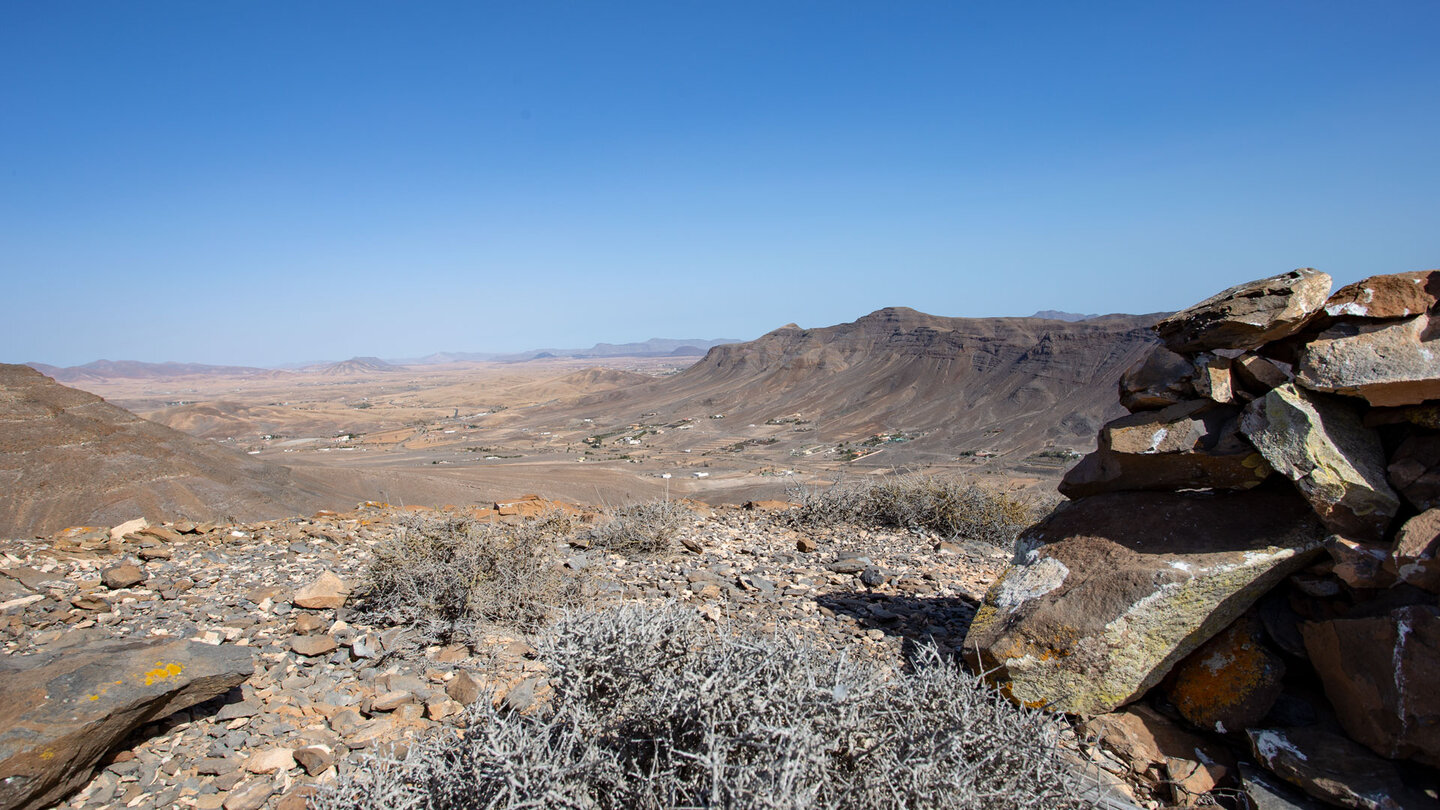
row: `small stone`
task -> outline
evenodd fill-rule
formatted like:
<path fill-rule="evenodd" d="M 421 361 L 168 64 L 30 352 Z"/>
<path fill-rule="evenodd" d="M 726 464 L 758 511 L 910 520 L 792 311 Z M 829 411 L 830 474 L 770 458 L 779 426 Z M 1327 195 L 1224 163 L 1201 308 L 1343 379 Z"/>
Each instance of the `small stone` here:
<path fill-rule="evenodd" d="M 1262 627 L 1257 619 L 1242 617 L 1176 665 L 1165 681 L 1165 693 L 1186 721 L 1199 728 L 1220 733 L 1239 730 L 1253 726 L 1266 716 L 1280 695 L 1286 670 L 1283 660 L 1264 645 Z"/>
<path fill-rule="evenodd" d="M 796 542 L 796 550 L 803 553 L 810 553 L 815 552 L 818 548 L 818 544 L 814 539 L 807 537 L 799 537 Z"/>
<path fill-rule="evenodd" d="M 269 774 L 278 771 L 287 771 L 293 769 L 296 765 L 292 749 L 280 748 L 271 748 L 258 751 L 251 755 L 245 762 L 244 767 L 246 771 L 255 774 Z"/>
<path fill-rule="evenodd" d="M 425 716 L 430 720 L 440 721 L 463 712 L 465 708 L 460 702 L 447 698 L 433 698 L 425 703 Z"/>
<path fill-rule="evenodd" d="M 314 745 L 296 749 L 293 754 L 295 761 L 311 776 L 317 776 L 335 763 L 334 753 L 328 746 Z"/>
<path fill-rule="evenodd" d="M 415 695 L 409 691 L 401 690 L 395 690 L 376 696 L 372 702 L 371 709 L 376 712 L 392 712 L 401 706 L 415 701 Z"/>
<path fill-rule="evenodd" d="M 273 783 L 267 779 L 255 779 L 241 785 L 231 792 L 225 799 L 222 805 L 223 810 L 259 810 L 274 793 Z"/>
<path fill-rule="evenodd" d="M 1391 552 L 1393 565 L 1400 580 L 1434 592 L 1440 591 L 1440 546 L 1440 508 L 1432 508 L 1408 520 L 1397 533 Z"/>
<path fill-rule="evenodd" d="M 1400 444 L 1391 458 L 1387 472 L 1389 481 L 1412 505 L 1421 510 L 1440 508 L 1440 436 L 1426 436 L 1416 435 L 1408 438 Z"/>
<path fill-rule="evenodd" d="M 466 672 L 458 672 L 446 685 L 446 694 L 454 700 L 465 706 L 471 705 L 479 698 L 482 691 L 482 684 Z"/>
<path fill-rule="evenodd" d="M 343 606 L 350 592 L 348 585 L 334 573 L 326 570 L 317 578 L 297 591 L 292 601 L 298 607 L 310 609 L 337 609 Z"/>
<path fill-rule="evenodd" d="M 303 635 L 317 632 L 323 630 L 327 624 L 326 620 L 322 617 L 316 614 L 310 613 L 300 613 L 296 616 L 295 625 L 296 632 Z"/>
<path fill-rule="evenodd" d="M 860 581 L 865 585 L 872 588 L 881 586 L 887 582 L 889 578 L 880 568 L 872 566 L 864 569 L 860 575 Z"/>
<path fill-rule="evenodd" d="M 1161 346 L 1156 346 L 1145 358 L 1124 373 L 1119 382 L 1119 396 L 1122 406 L 1132 412 L 1160 409 L 1197 397 L 1194 385 L 1195 368 L 1190 360 Z"/>
<path fill-rule="evenodd" d="M 102 581 L 106 587 L 115 590 L 133 587 L 145 581 L 146 577 L 145 572 L 138 566 L 126 563 L 105 569 L 102 573 Z"/>
<path fill-rule="evenodd" d="M 291 649 L 299 655 L 313 657 L 324 655 L 338 648 L 338 644 L 334 637 L 327 635 L 305 635 L 292 638 L 290 642 Z"/>

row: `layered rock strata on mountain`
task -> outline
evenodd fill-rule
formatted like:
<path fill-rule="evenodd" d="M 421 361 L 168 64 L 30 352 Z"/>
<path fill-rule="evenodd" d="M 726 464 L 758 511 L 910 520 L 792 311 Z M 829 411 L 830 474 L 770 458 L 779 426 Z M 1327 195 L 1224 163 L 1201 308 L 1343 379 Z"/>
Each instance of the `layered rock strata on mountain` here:
<path fill-rule="evenodd" d="M 971 660 L 1018 701 L 1091 716 L 1138 700 L 1174 713 L 1198 732 L 1249 733 L 1254 760 L 1287 782 L 1326 802 L 1355 807 L 1434 806 L 1405 781 L 1440 785 L 1440 772 L 1420 769 L 1440 766 L 1440 702 L 1433 689 L 1440 657 L 1440 382 L 1440 270 L 1371 277 L 1327 295 L 1330 277 L 1308 268 L 1231 288 L 1156 325 L 1164 345 L 1120 377 L 1118 400 L 1131 413 L 1102 427 L 1095 452 L 1068 471 L 1060 491 L 1072 500 L 1024 535 L 1023 553 L 987 594 L 965 644 Z M 1325 699 L 1303 684 L 1323 683 Z"/>

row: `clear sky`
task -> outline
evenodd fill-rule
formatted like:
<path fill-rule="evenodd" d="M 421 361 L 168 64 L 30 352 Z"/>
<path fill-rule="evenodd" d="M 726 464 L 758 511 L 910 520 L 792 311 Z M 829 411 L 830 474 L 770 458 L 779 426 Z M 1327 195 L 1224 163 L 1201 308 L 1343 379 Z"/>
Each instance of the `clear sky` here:
<path fill-rule="evenodd" d="M 825 327 L 892 304 L 950 316 L 1024 315 L 1040 309 L 1145 312 L 1180 308 L 1232 284 L 1307 265 L 1347 283 L 1371 274 L 1440 267 L 1440 4 L 1432 0 L 1245 2 L 784 2 L 422 2 L 11 1 L 0 3 L 0 360 L 77 364 L 98 358 L 256 364 L 453 350 L 492 351 L 674 337 L 753 337 L 788 322 Z"/>

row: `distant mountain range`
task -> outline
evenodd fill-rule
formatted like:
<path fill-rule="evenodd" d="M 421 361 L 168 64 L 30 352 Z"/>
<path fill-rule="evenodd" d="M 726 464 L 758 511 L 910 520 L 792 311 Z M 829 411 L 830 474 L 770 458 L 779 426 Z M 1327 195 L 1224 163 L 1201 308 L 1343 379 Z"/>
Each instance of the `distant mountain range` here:
<path fill-rule="evenodd" d="M 441 352 L 418 358 L 390 361 L 402 364 L 430 364 L 460 362 L 523 362 L 536 359 L 557 358 L 656 357 L 701 357 L 713 346 L 743 342 L 739 339 L 726 338 L 714 339 L 684 339 L 652 338 L 645 341 L 618 344 L 598 343 L 588 348 L 544 348 L 512 353 Z"/>
<path fill-rule="evenodd" d="M 192 376 L 234 376 L 255 377 L 272 376 L 280 372 L 269 369 L 251 367 L 169 362 L 155 363 L 132 361 L 112 361 L 104 359 L 78 366 L 62 367 L 33 362 L 25 364 L 60 382 L 81 382 L 89 380 L 120 379 L 165 379 Z"/>
<path fill-rule="evenodd" d="M 1081 314 L 1055 310 L 1040 310 L 1030 317 L 1039 319 L 1054 320 L 1069 322 L 1081 322 L 1097 318 L 1102 316 L 1095 314 Z"/>

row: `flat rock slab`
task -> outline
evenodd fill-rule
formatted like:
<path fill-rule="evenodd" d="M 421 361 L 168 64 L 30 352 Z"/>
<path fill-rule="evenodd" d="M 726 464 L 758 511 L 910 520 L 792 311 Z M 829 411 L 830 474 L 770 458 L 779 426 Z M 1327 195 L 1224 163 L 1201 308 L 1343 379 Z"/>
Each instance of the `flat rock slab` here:
<path fill-rule="evenodd" d="M 1260 485 L 1273 471 L 1265 460 L 1238 432 L 1239 408 L 1196 399 L 1155 411 L 1142 411 L 1111 421 L 1101 429 L 1097 448 L 1067 473 L 1058 488 L 1062 495 L 1073 498 L 1121 490 L 1246 489 Z"/>
<path fill-rule="evenodd" d="M 1155 330 L 1167 348 L 1174 352 L 1187 353 L 1220 349 L 1250 349 L 1287 336 L 1299 330 L 1311 316 L 1320 311 L 1330 293 L 1332 282 L 1330 275 L 1308 268 L 1234 286 L 1155 325 Z"/>
<path fill-rule="evenodd" d="M 1400 607 L 1387 615 L 1306 623 L 1302 628 L 1307 650 L 1342 725 L 1350 736 L 1386 758 L 1409 759 L 1440 768 L 1440 696 L 1435 687 L 1440 681 L 1440 608 L 1429 606 Z"/>
<path fill-rule="evenodd" d="M 0 809 L 48 807 L 85 783 L 101 758 L 138 726 L 226 693 L 253 673 L 253 651 L 244 647 L 208 645 L 186 641 L 100 642 L 56 653 L 6 660 L 0 667 Z"/>
<path fill-rule="evenodd" d="M 1128 492 L 1094 496 L 1061 507 L 1022 536 L 1020 562 L 1005 571 L 989 589 L 963 644 L 968 662 L 1020 703 L 1086 716 L 1102 714 L 1130 702 L 1160 682 L 1175 664 L 1230 624 L 1272 586 L 1319 555 L 1324 531 L 1304 500 L 1293 494 L 1263 490 L 1221 494 Z"/>
<path fill-rule="evenodd" d="M 1312 796 L 1334 806 L 1372 810 L 1440 810 L 1440 803 L 1407 788 L 1395 766 L 1341 735 L 1313 726 L 1300 728 L 1250 729 L 1246 731 L 1256 760 L 1268 770 Z"/>
<path fill-rule="evenodd" d="M 1435 306 L 1440 298 L 1440 270 L 1428 270 L 1370 277 L 1338 289 L 1326 302 L 1323 308 L 1325 315 L 1334 318 L 1393 319 L 1423 314 Z"/>
<path fill-rule="evenodd" d="M 1291 479 L 1330 530 L 1352 539 L 1374 542 L 1382 540 L 1399 506 L 1399 498 L 1387 482 L 1383 448 L 1377 431 L 1365 426 L 1357 408 L 1341 398 L 1315 394 L 1288 383 L 1274 389 L 1247 407 L 1239 428 L 1275 470 Z"/>
<path fill-rule="evenodd" d="M 1300 352 L 1296 369 L 1296 379 L 1301 385 L 1314 390 L 1361 397 L 1374 406 L 1394 406 L 1413 405 L 1440 398 L 1440 313 L 1434 317 L 1423 314 L 1405 320 L 1376 323 L 1342 323 L 1324 331 Z"/>

